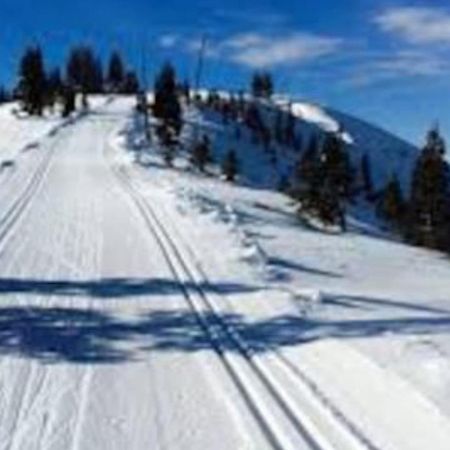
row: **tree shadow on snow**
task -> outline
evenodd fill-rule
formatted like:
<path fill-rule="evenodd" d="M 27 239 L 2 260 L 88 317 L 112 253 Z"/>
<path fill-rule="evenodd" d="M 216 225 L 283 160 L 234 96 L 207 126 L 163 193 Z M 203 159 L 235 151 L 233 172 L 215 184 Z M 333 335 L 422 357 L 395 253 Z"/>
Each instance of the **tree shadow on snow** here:
<path fill-rule="evenodd" d="M 180 283 L 175 280 L 154 278 L 150 279 L 113 278 L 86 280 L 42 280 L 19 278 L 0 278 L 0 295 L 15 294 L 24 294 L 50 296 L 81 296 L 97 298 L 129 298 L 137 296 L 157 296 L 178 294 L 182 292 Z M 199 288 L 206 293 L 211 292 L 229 295 L 256 291 L 259 287 L 233 283 L 195 283 L 183 282 L 184 287 L 195 289 Z"/>
<path fill-rule="evenodd" d="M 137 361 L 145 359 L 151 352 L 181 352 L 188 353 L 213 349 L 215 344 L 208 333 L 206 324 L 220 329 L 223 324 L 236 330 L 244 341 L 257 353 L 262 353 L 327 338 L 351 339 L 376 337 L 386 335 L 430 335 L 450 332 L 450 314 L 406 316 L 383 319 L 333 320 L 316 319 L 295 315 L 279 315 L 255 321 L 238 314 L 214 314 L 205 312 L 201 322 L 195 313 L 187 307 L 175 310 L 156 308 L 150 303 L 141 304 L 139 316 L 119 316 L 106 309 L 94 308 L 64 307 L 6 306 L 0 309 L 0 355 L 37 359 L 48 364 L 64 362 L 78 364 L 116 364 L 126 361 Z M 49 292 L 61 292 L 65 295 L 77 295 L 79 291 L 95 293 L 97 288 L 86 281 L 81 290 L 78 282 L 55 282 L 13 283 L 10 279 L 9 284 L 13 293 L 45 294 Z M 239 352 L 234 341 L 227 338 L 224 331 L 220 346 L 224 352 Z M 121 288 L 109 289 L 109 294 L 116 298 L 122 295 Z M 377 300 L 359 298 L 355 300 L 372 302 Z M 106 292 L 100 288 L 100 299 Z M 2 295 L 7 292 L 3 282 Z"/>

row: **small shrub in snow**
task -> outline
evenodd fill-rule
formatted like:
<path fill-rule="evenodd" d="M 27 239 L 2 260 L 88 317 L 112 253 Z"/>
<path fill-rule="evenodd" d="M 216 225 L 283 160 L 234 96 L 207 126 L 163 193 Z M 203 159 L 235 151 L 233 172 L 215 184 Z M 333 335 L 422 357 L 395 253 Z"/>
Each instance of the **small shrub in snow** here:
<path fill-rule="evenodd" d="M 205 172 L 206 165 L 212 161 L 211 150 L 211 145 L 210 140 L 208 136 L 204 135 L 201 141 L 194 144 L 192 151 L 191 158 L 191 163 L 201 172 Z"/>

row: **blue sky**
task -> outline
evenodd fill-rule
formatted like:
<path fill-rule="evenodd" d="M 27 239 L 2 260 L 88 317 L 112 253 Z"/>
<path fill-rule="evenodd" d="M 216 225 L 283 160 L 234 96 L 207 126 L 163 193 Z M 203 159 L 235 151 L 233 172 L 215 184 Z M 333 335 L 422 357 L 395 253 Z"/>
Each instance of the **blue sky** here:
<path fill-rule="evenodd" d="M 75 43 L 87 42 L 96 46 L 104 58 L 114 47 L 122 50 L 131 65 L 137 66 L 144 48 L 149 60 L 149 73 L 153 74 L 164 60 L 170 58 L 177 66 L 182 77 L 191 78 L 194 72 L 198 43 L 202 32 L 208 35 L 208 54 L 203 82 L 208 86 L 222 88 L 244 88 L 253 70 L 262 68 L 269 69 L 274 75 L 278 90 L 340 109 L 380 125 L 415 143 L 420 143 L 426 130 L 432 122 L 439 120 L 444 133 L 450 138 L 450 5 L 444 0 L 413 1 L 357 0 L 258 0 L 227 0 L 155 1 L 145 0 L 79 0 L 72 2 L 49 0 L 34 1 L 30 0 L 0 0 L 0 15 L 3 19 L 0 31 L 0 82 L 10 84 L 14 81 L 18 59 L 25 45 L 37 41 L 44 48 L 48 65 L 56 65 L 63 61 L 69 47 Z"/>

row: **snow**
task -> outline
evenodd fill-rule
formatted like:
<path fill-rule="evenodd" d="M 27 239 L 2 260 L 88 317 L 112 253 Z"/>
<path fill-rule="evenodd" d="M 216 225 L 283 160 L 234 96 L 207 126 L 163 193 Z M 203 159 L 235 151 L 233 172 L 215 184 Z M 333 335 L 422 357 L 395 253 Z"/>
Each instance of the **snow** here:
<path fill-rule="evenodd" d="M 10 114 L 10 106 L 0 107 L 1 157 L 15 160 L 13 171 L 0 173 L 0 258 L 0 449 L 147 449 L 252 449 L 424 449 L 448 450 L 450 443 L 450 298 L 450 265 L 443 255 L 403 244 L 380 230 L 363 206 L 355 205 L 348 234 L 315 229 L 311 224 L 300 223 L 289 200 L 273 189 L 280 172 L 289 168 L 297 156 L 286 153 L 275 169 L 258 147 L 245 138 L 237 145 L 233 129 L 213 113 L 189 110 L 186 123 L 199 123 L 214 139 L 216 161 L 233 145 L 238 149 L 243 173 L 235 186 L 220 179 L 217 166 L 204 176 L 189 168 L 186 151 L 177 156 L 174 170 L 164 167 L 157 145 L 144 146 L 140 125 L 133 115 L 134 98 L 98 98 L 92 103 L 93 112 L 66 123 L 57 118 L 19 119 Z M 362 140 L 373 153 L 375 170 L 387 177 L 383 161 L 404 144 L 380 130 L 343 115 L 304 103 L 294 109 L 304 122 L 299 127 L 337 128 L 342 122 L 358 154 Z M 371 137 L 377 135 L 387 152 L 369 146 Z M 186 125 L 183 138 L 189 144 L 193 127 Z M 415 149 L 408 147 L 407 161 L 412 161 Z M 21 152 L 31 142 L 33 151 Z M 393 164 L 401 166 L 402 154 Z"/>
<path fill-rule="evenodd" d="M 197 262 L 211 282 L 244 283 L 252 288 L 239 294 L 219 292 L 217 302 L 225 312 L 237 315 L 246 338 L 256 346 L 264 346 L 288 356 L 317 383 L 330 409 L 375 448 L 422 448 L 429 437 L 434 435 L 433 448 L 449 448 L 449 342 L 450 306 L 448 297 L 450 267 L 447 259 L 440 254 L 408 246 L 377 229 L 374 220 L 349 219 L 351 225 L 349 234 L 324 233 L 296 220 L 293 207 L 285 197 L 272 191 L 269 183 L 260 183 L 252 169 L 264 178 L 269 170 L 260 152 L 249 143 L 245 148 L 238 147 L 244 173 L 237 187 L 209 176 L 203 177 L 189 171 L 183 157 L 177 161 L 177 171 L 168 171 L 158 164 L 158 155 L 152 152 L 140 154 L 142 185 L 152 184 L 146 195 L 154 199 L 156 185 L 162 191 L 162 207 L 193 244 Z M 233 140 L 232 134 L 216 115 L 206 112 L 198 123 L 214 137 L 216 161 Z M 396 139 L 378 129 L 351 119 L 356 130 L 351 136 L 364 136 L 370 132 L 394 152 Z M 402 143 L 410 152 L 408 162 L 412 162 L 417 149 Z M 372 164 L 383 164 L 385 155 L 381 154 Z M 315 364 L 306 363 L 313 355 Z M 251 160 L 256 167 L 247 170 Z M 401 151 L 397 161 L 405 157 Z"/>

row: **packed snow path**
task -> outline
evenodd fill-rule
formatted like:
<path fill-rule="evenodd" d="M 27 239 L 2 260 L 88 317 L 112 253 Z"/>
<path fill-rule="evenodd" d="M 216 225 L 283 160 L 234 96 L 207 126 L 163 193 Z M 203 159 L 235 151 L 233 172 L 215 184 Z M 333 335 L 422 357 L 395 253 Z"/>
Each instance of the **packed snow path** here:
<path fill-rule="evenodd" d="M 33 157 L 34 170 L 22 174 L 21 185 L 2 195 L 4 218 L 1 223 L 1 285 L 2 300 L 0 316 L 0 449 L 79 449 L 238 448 L 244 446 L 245 435 L 241 434 L 223 387 L 207 374 L 223 369 L 206 355 L 152 350 L 153 342 L 146 338 L 148 330 L 157 329 L 161 322 L 190 320 L 176 314 L 186 306 L 155 239 L 151 238 L 143 221 L 111 171 L 104 155 L 108 135 L 118 119 L 114 114 L 101 113 L 80 119 L 41 142 Z"/>
<path fill-rule="evenodd" d="M 326 341 L 313 345 L 279 349 L 252 334 L 232 311 L 226 311 L 217 293 L 232 293 L 240 297 L 252 292 L 251 286 L 237 283 L 213 283 L 192 250 L 158 179 L 141 186 L 112 144 L 130 114 L 131 102 L 111 102 L 93 109 L 92 113 L 58 125 L 27 146 L 23 157 L 10 152 L 7 158 L 17 158 L 16 164 L 0 177 L 0 449 L 204 449 L 302 449 L 329 450 L 420 448 L 433 435 L 435 448 L 446 448 L 448 433 L 439 416 L 430 421 L 430 410 L 403 385 L 389 378 L 369 361 L 337 342 Z M 421 437 L 409 439 L 395 421 L 399 408 L 386 416 L 392 405 L 378 401 L 395 394 L 395 404 L 402 404 Z M 375 393 L 361 392 L 354 398 L 354 373 L 372 385 Z M 317 382 L 301 369 L 306 366 L 315 370 L 314 376 L 330 389 L 325 396 Z M 280 346 L 289 333 L 278 325 Z M 339 378 L 334 379 L 338 364 L 343 364 Z"/>

